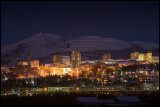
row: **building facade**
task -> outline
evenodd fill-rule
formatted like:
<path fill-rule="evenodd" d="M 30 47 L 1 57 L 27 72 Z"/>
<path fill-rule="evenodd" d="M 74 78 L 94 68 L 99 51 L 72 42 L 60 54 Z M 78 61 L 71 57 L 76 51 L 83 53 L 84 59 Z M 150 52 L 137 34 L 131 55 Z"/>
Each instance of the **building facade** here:
<path fill-rule="evenodd" d="M 62 63 L 68 66 L 70 66 L 71 65 L 70 60 L 70 56 L 62 56 Z"/>
<path fill-rule="evenodd" d="M 39 60 L 32 60 L 31 63 L 31 67 L 39 67 Z"/>
<path fill-rule="evenodd" d="M 146 60 L 147 61 L 152 62 L 152 54 L 153 53 L 149 52 L 145 54 L 144 53 L 140 53 L 138 56 L 138 61 L 142 61 Z"/>
<path fill-rule="evenodd" d="M 73 67 L 77 67 L 76 66 L 81 64 L 81 54 L 78 49 L 76 51 L 72 51 L 71 58 L 71 62 Z"/>
<path fill-rule="evenodd" d="M 159 62 L 159 57 L 157 56 L 153 56 L 152 58 L 152 62 L 160 63 Z"/>
<path fill-rule="evenodd" d="M 133 52 L 135 53 L 131 53 L 131 60 L 135 60 L 138 59 L 139 53 L 140 52 Z"/>
<path fill-rule="evenodd" d="M 111 56 L 109 52 L 108 54 L 106 54 L 102 55 L 102 59 L 104 60 L 111 59 Z"/>
<path fill-rule="evenodd" d="M 55 67 L 59 67 L 62 62 L 62 56 L 58 55 L 54 55 L 56 56 L 53 56 L 53 66 Z"/>
<path fill-rule="evenodd" d="M 152 62 L 152 53 L 150 52 L 146 54 L 146 60 L 150 62 Z"/>
<path fill-rule="evenodd" d="M 18 61 L 17 63 L 17 67 L 28 66 L 28 62 L 26 61 Z"/>

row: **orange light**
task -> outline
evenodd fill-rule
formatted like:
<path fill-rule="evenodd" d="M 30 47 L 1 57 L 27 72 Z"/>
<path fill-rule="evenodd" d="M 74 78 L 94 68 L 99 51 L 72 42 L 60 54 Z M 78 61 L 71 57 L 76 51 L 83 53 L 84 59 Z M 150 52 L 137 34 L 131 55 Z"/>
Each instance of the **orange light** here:
<path fill-rule="evenodd" d="M 45 92 L 47 89 L 48 88 L 44 88 Z"/>

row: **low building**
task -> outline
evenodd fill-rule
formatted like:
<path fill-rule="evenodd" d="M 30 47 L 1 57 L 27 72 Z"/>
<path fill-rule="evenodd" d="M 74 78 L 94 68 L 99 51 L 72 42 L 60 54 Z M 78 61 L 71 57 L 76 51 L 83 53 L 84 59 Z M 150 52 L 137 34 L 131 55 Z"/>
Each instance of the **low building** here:
<path fill-rule="evenodd" d="M 125 90 L 125 88 L 120 86 L 104 86 L 100 87 L 95 87 L 95 90 L 98 91 L 116 91 Z"/>
<path fill-rule="evenodd" d="M 113 99 L 100 99 L 100 100 L 103 104 L 103 106 L 119 106 L 119 104 L 116 104 L 115 100 Z"/>
<path fill-rule="evenodd" d="M 75 105 L 88 106 L 98 106 L 102 105 L 102 102 L 95 97 L 77 97 L 75 101 Z"/>
<path fill-rule="evenodd" d="M 116 103 L 117 103 L 121 106 L 132 106 L 130 105 L 134 106 L 133 105 L 137 106 L 141 104 L 141 100 L 135 96 L 119 96 L 115 98 Z"/>
<path fill-rule="evenodd" d="M 54 66 L 51 64 L 45 64 L 45 66 L 52 67 Z"/>
<path fill-rule="evenodd" d="M 152 58 L 152 62 L 159 63 L 159 57 L 157 56 L 153 56 Z"/>
<path fill-rule="evenodd" d="M 28 66 L 28 62 L 26 61 L 18 61 L 16 66 L 19 67 Z"/>
<path fill-rule="evenodd" d="M 31 67 L 39 67 L 39 60 L 33 60 L 29 62 L 31 63 Z"/>
<path fill-rule="evenodd" d="M 13 75 L 14 75 L 18 78 L 23 78 L 33 76 L 39 76 L 37 74 L 39 70 L 38 69 L 37 67 L 17 67 L 13 68 L 9 68 L 9 71 L 11 71 Z"/>

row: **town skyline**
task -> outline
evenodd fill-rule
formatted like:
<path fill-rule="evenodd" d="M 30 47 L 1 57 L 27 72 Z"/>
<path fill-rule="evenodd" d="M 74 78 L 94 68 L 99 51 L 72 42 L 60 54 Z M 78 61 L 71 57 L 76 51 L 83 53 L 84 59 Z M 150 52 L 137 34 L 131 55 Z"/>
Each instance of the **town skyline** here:
<path fill-rule="evenodd" d="M 2 9 L 1 40 L 1 105 L 4 106 L 82 106 L 104 106 L 102 107 L 111 106 L 159 106 L 159 48 L 159 1 L 85 1 L 6 1 L 2 1 L 1 4 Z"/>

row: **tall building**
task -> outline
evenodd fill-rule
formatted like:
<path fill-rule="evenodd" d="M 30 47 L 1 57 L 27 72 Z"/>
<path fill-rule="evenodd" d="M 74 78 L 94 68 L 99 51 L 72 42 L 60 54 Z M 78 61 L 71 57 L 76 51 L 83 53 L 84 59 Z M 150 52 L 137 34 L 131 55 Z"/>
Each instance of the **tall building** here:
<path fill-rule="evenodd" d="M 147 56 L 146 60 L 150 62 L 152 62 L 152 54 L 153 53 L 149 52 L 145 55 Z"/>
<path fill-rule="evenodd" d="M 138 55 L 138 60 L 141 61 L 145 60 L 144 59 L 145 54 L 141 53 Z"/>
<path fill-rule="evenodd" d="M 133 52 L 135 53 L 131 53 L 131 59 L 134 60 L 138 59 L 139 53 L 140 52 Z"/>
<path fill-rule="evenodd" d="M 53 56 L 53 66 L 55 66 L 59 67 L 62 62 L 62 56 L 58 55 L 54 55 L 56 56 Z"/>
<path fill-rule="evenodd" d="M 108 53 L 103 55 L 102 56 L 103 61 L 104 60 L 111 59 L 111 57 L 110 53 Z"/>
<path fill-rule="evenodd" d="M 67 66 L 71 65 L 70 62 L 70 56 L 62 56 L 62 63 L 67 65 Z"/>
<path fill-rule="evenodd" d="M 39 60 L 32 60 L 31 63 L 31 67 L 39 67 Z"/>
<path fill-rule="evenodd" d="M 153 53 L 149 52 L 145 54 L 143 53 L 139 54 L 138 56 L 138 60 L 141 61 L 148 60 L 146 61 L 152 62 L 152 54 Z"/>
<path fill-rule="evenodd" d="M 28 50 L 27 54 L 28 66 L 31 66 L 31 52 L 29 51 Z"/>
<path fill-rule="evenodd" d="M 80 64 L 81 64 L 81 55 L 78 49 L 76 51 L 72 51 L 71 58 L 71 62 L 73 67 L 75 67 Z"/>

